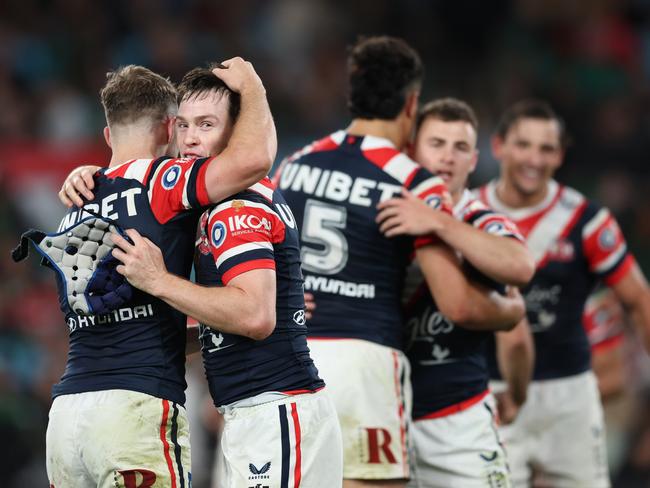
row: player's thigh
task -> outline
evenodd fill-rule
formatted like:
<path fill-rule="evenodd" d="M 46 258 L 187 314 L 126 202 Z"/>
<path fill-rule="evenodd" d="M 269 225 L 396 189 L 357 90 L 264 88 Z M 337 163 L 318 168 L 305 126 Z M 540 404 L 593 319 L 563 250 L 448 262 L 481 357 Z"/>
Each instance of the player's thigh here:
<path fill-rule="evenodd" d="M 240 407 L 225 411 L 225 423 L 218 460 L 222 465 L 218 467 L 216 487 L 224 488 L 261 485 L 271 488 L 288 486 L 315 487 L 326 486 L 336 488 L 342 485 L 342 452 L 340 432 L 337 415 L 331 402 L 324 392 L 300 395 L 252 407 Z"/>
<path fill-rule="evenodd" d="M 410 421 L 410 404 L 411 398 L 408 362 L 401 352 L 365 340 L 310 340 L 309 345 L 312 357 L 335 405 L 341 426 L 343 445 L 344 478 L 355 480 L 402 480 L 409 477 L 408 441 L 407 434 Z"/>
<path fill-rule="evenodd" d="M 558 400 L 556 417 L 545 432 L 542 440 L 543 446 L 540 452 L 540 467 L 546 480 L 553 486 L 559 488 L 576 488 L 580 487 L 599 488 L 606 488 L 610 486 L 607 460 L 604 418 L 596 381 L 592 373 L 587 373 L 555 382 L 546 394 Z"/>
<path fill-rule="evenodd" d="M 122 390 L 111 390 L 106 392 L 97 392 L 97 407 L 85 417 L 84 430 L 87 434 L 88 442 L 83 453 L 89 470 L 98 481 L 97 486 L 103 488 L 129 488 L 188 487 L 191 479 L 190 466 L 189 426 L 185 409 L 177 404 L 142 393 Z"/>
<path fill-rule="evenodd" d="M 529 386 L 527 402 L 520 409 L 516 418 L 512 423 L 505 425 L 499 425 L 498 430 L 500 438 L 505 450 L 510 474 L 510 481 L 515 488 L 529 488 L 532 475 L 531 464 L 538 451 L 536 444 L 538 443 L 538 428 L 546 421 L 544 411 L 539 409 L 538 400 L 539 393 L 537 385 L 534 383 Z M 506 388 L 505 382 L 490 382 L 490 389 L 496 393 Z"/>
<path fill-rule="evenodd" d="M 46 435 L 46 467 L 50 485 L 58 488 L 65 487 L 74 487 L 91 486 L 93 482 L 85 468 L 79 453 L 80 441 L 76 427 L 78 411 L 78 395 L 66 395 L 55 398 L 49 413 L 49 420 Z"/>
<path fill-rule="evenodd" d="M 509 475 L 505 452 L 500 441 L 489 396 L 481 402 L 463 411 L 443 417 L 413 422 L 413 440 L 415 459 L 414 481 L 410 485 L 420 488 L 489 488 L 495 486 L 510 487 Z"/>

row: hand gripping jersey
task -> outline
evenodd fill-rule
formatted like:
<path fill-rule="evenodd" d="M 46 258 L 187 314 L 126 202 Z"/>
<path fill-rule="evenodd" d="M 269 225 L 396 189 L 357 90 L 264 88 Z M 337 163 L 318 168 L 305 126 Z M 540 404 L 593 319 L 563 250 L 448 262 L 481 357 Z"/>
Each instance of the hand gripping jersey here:
<path fill-rule="evenodd" d="M 258 341 L 238 335 L 219 332 L 204 325 L 200 325 L 200 336 L 204 364 L 211 394 L 216 406 L 222 406 L 266 392 L 298 393 L 318 390 L 324 386 L 310 357 L 306 339 L 307 329 L 305 322 L 303 284 L 300 266 L 299 239 L 295 220 L 290 209 L 279 192 L 267 177 L 247 190 L 225 200 L 204 213 L 201 219 L 200 234 L 197 242 L 196 267 L 197 283 L 208 286 L 226 285 L 236 276 L 254 269 L 275 269 L 277 288 L 276 303 L 276 326 L 271 335 L 264 340 Z"/>
<path fill-rule="evenodd" d="M 551 181 L 544 201 L 532 208 L 511 209 L 505 206 L 496 195 L 496 183 L 492 182 L 480 189 L 480 198 L 489 206 L 511 218 L 517 225 L 526 239 L 528 247 L 537 262 L 537 271 L 531 283 L 522 291 L 526 300 L 527 317 L 534 335 L 536 358 L 533 380 L 539 380 L 566 377 L 578 374 L 590 369 L 590 345 L 581 321 L 586 300 L 598 281 L 612 286 L 625 276 L 635 263 L 617 223 L 608 210 L 589 201 L 575 190 Z M 493 367 L 492 375 L 499 376 Z"/>
<path fill-rule="evenodd" d="M 419 280 L 420 285 L 406 307 L 406 332 L 408 334 L 406 352 L 412 367 L 411 379 L 413 386 L 413 420 L 441 417 L 463 408 L 467 404 L 472 404 L 473 399 L 480 400 L 486 393 L 489 376 L 483 343 L 494 333 L 486 331 L 474 331 L 458 327 L 441 314 L 418 268 L 413 266 L 409 271 L 408 281 Z M 476 199 L 466 190 L 454 209 L 454 217 L 490 234 L 523 240 L 516 227 L 509 219 L 495 212 Z"/>
<path fill-rule="evenodd" d="M 388 239 L 381 234 L 375 220 L 377 213 L 376 206 L 379 202 L 400 195 L 403 186 L 432 206 L 448 209 L 449 196 L 443 181 L 429 173 L 395 148 L 388 140 L 371 136 L 352 136 L 340 131 L 305 148 L 284 162 L 274 179 L 294 212 L 301 234 L 302 267 L 305 274 L 305 290 L 314 294 L 319 309 L 309 324 L 310 335 L 314 337 L 347 338 L 363 339 L 394 348 L 402 348 L 400 300 L 406 267 L 413 249 L 413 239 L 406 237 Z M 416 247 L 431 242 L 430 237 L 416 240 Z"/>
<path fill-rule="evenodd" d="M 140 392 L 182 404 L 185 399 L 185 316 L 153 297 L 135 289 L 132 298 L 117 309 L 105 315 L 78 316 L 67 307 L 63 307 L 70 334 L 70 344 L 66 368 L 60 382 L 53 387 L 53 396 L 111 389 L 122 389 Z M 134 228 L 161 248 L 167 266 L 170 272 L 186 277 L 190 274 L 196 225 L 200 212 L 191 211 L 209 204 L 205 181 L 206 159 L 193 160 L 160 158 L 132 160 L 116 167 L 100 171 L 96 177 L 95 198 L 81 209 L 75 207 L 68 212 L 59 226 L 59 231 L 63 231 L 89 215 L 84 209 L 114 220 L 124 229 Z M 59 280 L 60 301 L 64 305 L 65 291 Z"/>

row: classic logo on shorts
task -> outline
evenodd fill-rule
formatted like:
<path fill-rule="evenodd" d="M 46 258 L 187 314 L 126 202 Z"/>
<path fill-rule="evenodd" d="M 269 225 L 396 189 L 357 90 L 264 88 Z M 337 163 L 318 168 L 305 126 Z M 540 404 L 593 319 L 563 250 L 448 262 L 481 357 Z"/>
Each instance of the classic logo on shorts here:
<path fill-rule="evenodd" d="M 179 180 L 182 171 L 180 165 L 173 165 L 164 172 L 162 178 L 162 186 L 167 190 L 173 189 Z"/>
<path fill-rule="evenodd" d="M 211 240 L 214 247 L 218 248 L 224 243 L 227 231 L 225 224 L 221 221 L 216 221 L 213 225 L 211 231 Z"/>

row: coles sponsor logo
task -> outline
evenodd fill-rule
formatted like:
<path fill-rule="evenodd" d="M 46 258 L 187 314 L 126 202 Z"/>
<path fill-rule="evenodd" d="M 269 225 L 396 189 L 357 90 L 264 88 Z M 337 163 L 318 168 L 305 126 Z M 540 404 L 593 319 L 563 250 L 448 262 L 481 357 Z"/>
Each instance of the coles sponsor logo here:
<path fill-rule="evenodd" d="M 169 168 L 163 173 L 162 180 L 162 186 L 167 190 L 174 188 L 178 182 L 182 171 L 180 166 L 175 164 Z"/>
<path fill-rule="evenodd" d="M 211 232 L 211 239 L 212 243 L 215 248 L 219 248 L 224 242 L 226 237 L 227 232 L 225 224 L 221 221 L 215 221 L 212 227 Z"/>

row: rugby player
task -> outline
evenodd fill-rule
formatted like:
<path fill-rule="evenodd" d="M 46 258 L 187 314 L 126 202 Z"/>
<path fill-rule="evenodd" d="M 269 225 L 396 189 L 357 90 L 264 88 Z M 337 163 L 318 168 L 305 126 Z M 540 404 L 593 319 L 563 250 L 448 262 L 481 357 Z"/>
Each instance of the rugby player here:
<path fill-rule="evenodd" d="M 484 487 L 509 485 L 506 456 L 497 434 L 494 401 L 488 389 L 489 373 L 484 350 L 490 331 L 459 328 L 440 314 L 426 284 L 422 283 L 408 299 L 406 321 L 409 338 L 406 351 L 412 366 L 415 470 L 411 485 L 419 487 Z M 478 123 L 472 108 L 461 100 L 447 98 L 430 101 L 418 113 L 413 151 L 414 159 L 429 171 L 442 177 L 447 184 L 454 204 L 453 216 L 434 210 L 410 195 L 380 203 L 377 221 L 386 236 L 435 234 L 460 253 L 468 263 L 497 289 L 506 285 L 523 286 L 533 277 L 534 264 L 515 225 L 474 198 L 466 187 L 469 174 L 475 169 L 478 159 L 476 146 Z M 499 341 L 515 406 L 519 407 L 524 402 L 533 362 L 532 341 L 523 320 L 514 331 L 508 333 Z M 409 279 L 422 281 L 417 269 L 409 272 Z"/>
<path fill-rule="evenodd" d="M 650 289 L 643 274 L 630 253 L 617 223 L 608 210 L 589 200 L 575 190 L 558 183 L 552 178 L 564 158 L 566 136 L 563 122 L 548 104 L 542 101 L 531 100 L 517 103 L 504 112 L 493 140 L 493 153 L 502 165 L 499 178 L 480 188 L 479 195 L 486 204 L 511 218 L 525 237 L 536 262 L 537 271 L 530 285 L 524 289 L 528 318 L 534 337 L 536 360 L 528 400 L 513 423 L 502 428 L 502 435 L 507 447 L 514 486 L 529 486 L 532 468 L 539 471 L 552 486 L 597 488 L 610 486 L 606 457 L 602 409 L 597 384 L 590 365 L 590 346 L 581 320 L 587 297 L 598 281 L 608 285 L 631 314 L 644 337 L 646 348 L 650 348 Z"/>
<path fill-rule="evenodd" d="M 118 310 L 104 316 L 79 316 L 71 312 L 65 316 L 70 330 L 70 345 L 66 369 L 60 382 L 53 387 L 53 399 L 47 433 L 47 470 L 51 486 L 58 488 L 95 486 L 102 487 L 189 487 L 191 483 L 188 425 L 183 404 L 185 400 L 185 317 L 163 302 L 143 292 L 134 291 L 133 297 Z M 176 274 L 189 277 L 194 240 L 194 231 L 200 214 L 197 210 L 245 188 L 262 177 L 273 162 L 277 144 L 274 127 L 263 85 L 251 65 L 239 57 L 223 62 L 223 69 L 215 69 L 213 74 L 242 96 L 242 109 L 228 147 L 218 158 L 172 159 L 164 157 L 173 133 L 173 122 L 177 109 L 176 90 L 169 81 L 143 67 L 127 66 L 109 74 L 101 95 L 108 125 L 103 134 L 113 153 L 108 168 L 97 173 L 91 201 L 70 210 L 59 228 L 64 230 L 85 216 L 84 207 L 116 221 L 122 228 L 137 229 L 163 248 L 168 269 Z M 69 180 L 59 195 L 65 200 L 72 186 Z M 62 303 L 66 292 L 60 288 Z M 131 237 L 140 235 L 130 229 Z"/>
<path fill-rule="evenodd" d="M 134 286 L 162 299 L 170 305 L 200 321 L 200 338 L 206 374 L 214 404 L 224 416 L 224 430 L 219 444 L 215 487 L 271 486 L 283 487 L 314 486 L 342 486 L 342 449 L 338 419 L 332 402 L 321 390 L 324 386 L 310 357 L 307 342 L 297 226 L 290 209 L 269 179 L 265 178 L 244 191 L 227 198 L 205 212 L 201 218 L 195 261 L 197 284 L 167 272 L 161 250 L 145 238 L 133 233 L 133 245 L 116 235 L 116 241 L 120 249 L 114 253 L 125 265 L 118 268 Z M 189 157 L 218 155 L 227 147 L 239 113 L 240 97 L 207 69 L 198 68 L 187 73 L 179 85 L 179 109 L 176 121 L 176 140 L 182 155 Z"/>
<path fill-rule="evenodd" d="M 444 182 L 422 168 L 401 152 L 409 140 L 416 116 L 423 68 L 418 54 L 402 40 L 388 37 L 375 37 L 362 40 L 352 47 L 348 59 L 349 85 L 348 105 L 353 118 L 350 126 L 306 147 L 286 160 L 274 178 L 292 209 L 301 232 L 302 260 L 306 291 L 313 295 L 318 307 L 309 323 L 309 346 L 316 365 L 336 405 L 342 430 L 344 451 L 344 486 L 387 486 L 402 487 L 409 476 L 408 434 L 410 411 L 410 387 L 408 362 L 402 352 L 401 294 L 405 271 L 413 249 L 413 239 L 407 237 L 388 239 L 382 235 L 375 221 L 377 202 L 399 195 L 404 187 L 431 205 L 445 209 L 449 197 Z M 433 237 L 426 236 L 415 242 L 417 258 L 442 310 L 459 323 L 512 325 L 523 316 L 523 302 L 486 294 L 467 283 L 454 252 Z"/>

